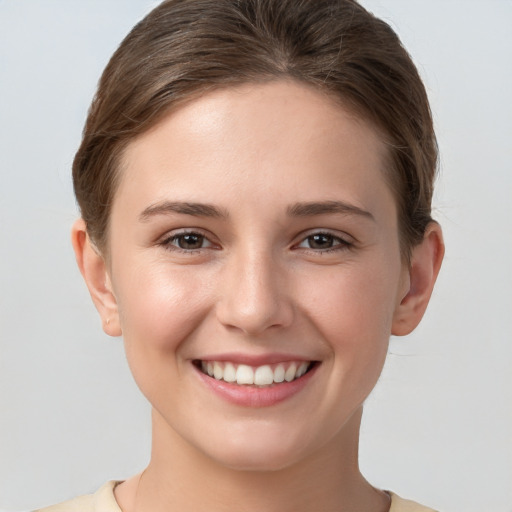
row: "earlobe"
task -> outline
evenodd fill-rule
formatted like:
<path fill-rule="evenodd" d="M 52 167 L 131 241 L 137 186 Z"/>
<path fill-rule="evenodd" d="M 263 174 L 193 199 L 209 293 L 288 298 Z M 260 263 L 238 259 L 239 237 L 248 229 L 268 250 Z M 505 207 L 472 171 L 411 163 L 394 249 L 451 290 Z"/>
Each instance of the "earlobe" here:
<path fill-rule="evenodd" d="M 117 302 L 112 289 L 112 285 L 105 260 L 98 250 L 92 242 L 87 232 L 85 223 L 82 219 L 78 219 L 74 224 L 72 228 L 71 237 L 76 259 L 78 266 L 87 286 L 94 304 L 100 315 L 104 332 L 111 336 L 119 336 L 122 334 L 120 325 Z"/>
<path fill-rule="evenodd" d="M 431 222 L 427 228 L 422 242 L 413 248 L 409 270 L 408 291 L 402 299 L 395 310 L 392 326 L 392 334 L 399 336 L 407 335 L 414 330 L 421 320 L 427 307 L 436 280 L 440 269 L 444 254 L 444 245 L 441 227 L 437 222 Z"/>

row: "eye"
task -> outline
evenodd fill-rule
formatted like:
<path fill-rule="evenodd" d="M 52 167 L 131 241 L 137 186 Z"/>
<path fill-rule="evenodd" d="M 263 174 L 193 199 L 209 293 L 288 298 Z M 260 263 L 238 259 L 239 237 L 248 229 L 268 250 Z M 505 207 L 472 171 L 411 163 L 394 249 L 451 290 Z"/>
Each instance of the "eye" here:
<path fill-rule="evenodd" d="M 162 241 L 162 245 L 171 249 L 177 249 L 185 251 L 195 251 L 206 248 L 212 247 L 213 244 L 201 233 L 191 232 L 182 232 L 171 236 Z"/>
<path fill-rule="evenodd" d="M 302 240 L 296 247 L 307 249 L 312 249 L 318 251 L 325 251 L 343 249 L 349 247 L 351 243 L 339 237 L 329 233 L 321 232 L 317 233 L 313 233 Z"/>

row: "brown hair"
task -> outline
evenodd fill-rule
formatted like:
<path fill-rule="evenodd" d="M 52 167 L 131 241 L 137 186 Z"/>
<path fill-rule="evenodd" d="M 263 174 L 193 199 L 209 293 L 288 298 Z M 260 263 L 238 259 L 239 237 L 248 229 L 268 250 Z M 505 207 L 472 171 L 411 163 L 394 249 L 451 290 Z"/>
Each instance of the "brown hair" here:
<path fill-rule="evenodd" d="M 119 178 L 120 159 L 126 145 L 138 135 L 149 129 L 170 109 L 210 89 L 245 83 L 285 78 L 297 80 L 320 88 L 375 124 L 389 146 L 388 179 L 396 198 L 403 255 L 408 258 L 411 248 L 422 240 L 427 225 L 431 220 L 431 202 L 437 163 L 437 147 L 426 91 L 412 60 L 391 28 L 368 12 L 354 0 L 166 0 L 132 29 L 112 57 L 102 76 L 85 125 L 82 142 L 73 163 L 73 177 L 76 197 L 90 236 L 100 250 L 106 251 L 109 214 Z"/>

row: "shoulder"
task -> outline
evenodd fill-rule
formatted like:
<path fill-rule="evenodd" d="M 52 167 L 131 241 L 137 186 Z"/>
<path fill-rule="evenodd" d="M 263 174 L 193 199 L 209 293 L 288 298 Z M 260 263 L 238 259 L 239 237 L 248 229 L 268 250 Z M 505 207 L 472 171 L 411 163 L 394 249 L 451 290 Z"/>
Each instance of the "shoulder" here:
<path fill-rule="evenodd" d="M 114 488 L 121 482 L 117 481 L 110 481 L 100 488 L 96 493 L 88 495 L 80 496 L 71 500 L 35 511 L 36 512 L 122 512 L 115 499 L 114 492 Z M 389 491 L 391 498 L 391 506 L 389 512 L 437 512 L 432 509 L 418 504 L 410 500 L 404 499 Z"/>
<path fill-rule="evenodd" d="M 389 512 L 437 512 L 430 508 L 424 506 L 412 501 L 402 498 L 395 494 L 389 491 L 391 498 L 391 506 Z"/>
<path fill-rule="evenodd" d="M 36 512 L 122 512 L 115 499 L 114 492 L 114 488 L 121 482 L 115 481 L 109 481 L 99 489 L 96 493 L 88 495 L 80 496 L 71 500 L 35 511 Z"/>

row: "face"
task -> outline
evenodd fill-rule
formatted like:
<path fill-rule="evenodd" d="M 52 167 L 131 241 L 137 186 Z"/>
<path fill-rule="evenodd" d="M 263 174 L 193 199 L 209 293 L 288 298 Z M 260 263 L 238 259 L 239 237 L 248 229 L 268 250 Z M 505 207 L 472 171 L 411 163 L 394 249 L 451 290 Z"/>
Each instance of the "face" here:
<path fill-rule="evenodd" d="M 111 215 L 109 276 L 130 365 L 136 381 L 156 412 L 158 438 L 167 438 L 230 468 L 279 469 L 343 443 L 381 372 L 396 311 L 408 288 L 408 273 L 401 263 L 395 202 L 384 178 L 385 149 L 376 131 L 319 92 L 302 85 L 284 81 L 215 91 L 167 115 L 157 126 L 130 144 L 124 155 L 121 180 Z"/>

